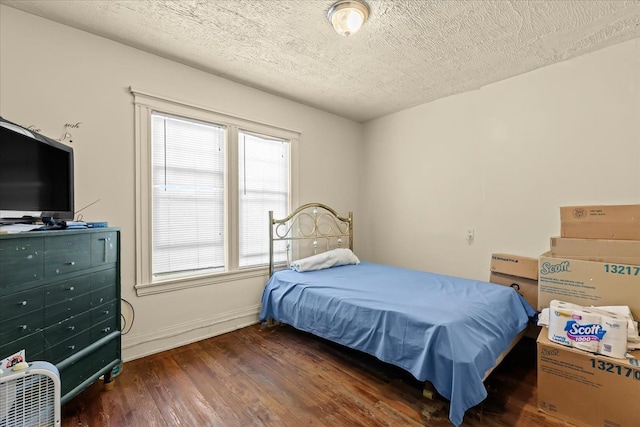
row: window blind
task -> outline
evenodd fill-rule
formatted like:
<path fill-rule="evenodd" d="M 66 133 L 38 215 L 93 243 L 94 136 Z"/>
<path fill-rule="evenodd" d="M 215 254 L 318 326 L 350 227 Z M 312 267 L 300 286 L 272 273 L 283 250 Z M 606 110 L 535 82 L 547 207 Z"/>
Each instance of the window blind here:
<path fill-rule="evenodd" d="M 152 259 L 153 278 L 196 274 L 225 269 L 224 229 L 225 149 L 225 127 L 157 113 L 152 113 Z"/>
<path fill-rule="evenodd" d="M 288 140 L 278 139 L 241 130 L 238 134 L 239 225 L 239 267 L 243 268 L 268 264 L 269 258 L 269 236 L 268 211 L 274 211 L 274 218 L 284 218 L 287 214 L 289 203 L 289 162 L 290 144 Z M 284 244 L 274 247 L 276 261 L 284 261 L 286 256 Z"/>

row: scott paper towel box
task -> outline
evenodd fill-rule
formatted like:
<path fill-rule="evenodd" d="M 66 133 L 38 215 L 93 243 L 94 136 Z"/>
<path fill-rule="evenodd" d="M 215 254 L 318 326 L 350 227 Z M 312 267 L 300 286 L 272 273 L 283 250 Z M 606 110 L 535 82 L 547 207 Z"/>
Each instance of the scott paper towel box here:
<path fill-rule="evenodd" d="M 584 352 L 580 350 L 551 342 L 547 337 L 547 331 L 543 330 L 538 338 L 537 345 L 538 409 L 546 414 L 579 426 L 602 426 L 635 427 L 640 425 L 640 367 L 638 363 L 640 351 L 631 352 L 637 359 L 616 359 Z"/>
<path fill-rule="evenodd" d="M 548 252 L 539 257 L 538 304 L 538 310 L 549 307 L 551 300 L 559 300 L 585 306 L 628 305 L 634 319 L 640 319 L 640 266 L 579 260 L 551 256 Z"/>

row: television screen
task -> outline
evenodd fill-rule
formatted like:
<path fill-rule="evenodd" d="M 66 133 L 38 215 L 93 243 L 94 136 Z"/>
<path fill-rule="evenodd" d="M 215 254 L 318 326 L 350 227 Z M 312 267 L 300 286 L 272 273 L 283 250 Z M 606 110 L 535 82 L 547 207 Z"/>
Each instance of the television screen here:
<path fill-rule="evenodd" d="M 16 212 L 28 211 L 61 219 L 73 219 L 74 201 L 73 160 L 73 149 L 54 140 L 26 129 L 0 118 L 0 211 L 7 217 L 7 211 Z"/>

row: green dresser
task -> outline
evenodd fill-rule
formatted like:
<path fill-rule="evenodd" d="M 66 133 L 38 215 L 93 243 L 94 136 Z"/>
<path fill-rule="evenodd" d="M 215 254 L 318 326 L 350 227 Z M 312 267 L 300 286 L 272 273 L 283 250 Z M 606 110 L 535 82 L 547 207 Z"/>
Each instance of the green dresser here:
<path fill-rule="evenodd" d="M 120 303 L 120 232 L 118 228 L 96 228 L 98 229 L 50 231 L 0 235 L 0 359 L 25 348 L 28 361 L 44 360 L 55 364 L 61 374 L 62 400 L 63 405 L 103 375 L 106 384 L 110 382 L 112 369 L 121 362 Z"/>

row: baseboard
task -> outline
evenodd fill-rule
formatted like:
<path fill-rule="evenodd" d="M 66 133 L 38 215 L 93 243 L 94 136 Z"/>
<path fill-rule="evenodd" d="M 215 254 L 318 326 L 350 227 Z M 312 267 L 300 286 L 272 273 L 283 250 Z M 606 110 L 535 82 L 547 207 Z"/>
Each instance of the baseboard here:
<path fill-rule="evenodd" d="M 131 335 L 127 334 L 122 337 L 122 359 L 126 362 L 209 338 L 229 332 L 258 323 L 259 319 L 260 304 L 253 306 L 216 315 L 212 317 L 183 323 L 147 333 Z"/>

